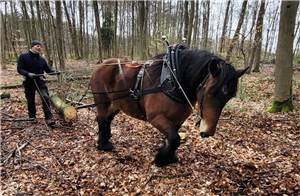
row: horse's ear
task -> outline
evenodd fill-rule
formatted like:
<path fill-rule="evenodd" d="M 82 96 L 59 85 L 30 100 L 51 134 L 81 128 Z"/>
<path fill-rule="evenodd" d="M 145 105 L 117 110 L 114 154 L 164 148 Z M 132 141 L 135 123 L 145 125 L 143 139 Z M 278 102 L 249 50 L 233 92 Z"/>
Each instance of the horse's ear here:
<path fill-rule="evenodd" d="M 219 62 L 216 60 L 212 60 L 211 64 L 209 66 L 209 71 L 212 75 L 214 77 L 218 76 L 220 72 L 220 69 L 218 65 Z"/>
<path fill-rule="evenodd" d="M 244 69 L 240 69 L 235 72 L 237 72 L 237 76 L 238 78 L 245 74 L 248 70 L 250 67 L 249 65 L 248 67 L 247 67 Z"/>

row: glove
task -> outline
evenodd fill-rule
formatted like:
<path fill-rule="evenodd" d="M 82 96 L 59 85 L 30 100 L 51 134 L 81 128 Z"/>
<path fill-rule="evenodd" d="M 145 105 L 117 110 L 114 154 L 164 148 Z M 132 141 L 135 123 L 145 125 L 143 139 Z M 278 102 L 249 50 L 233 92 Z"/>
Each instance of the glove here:
<path fill-rule="evenodd" d="M 38 76 L 34 73 L 28 73 L 28 77 L 32 79 L 37 77 Z"/>

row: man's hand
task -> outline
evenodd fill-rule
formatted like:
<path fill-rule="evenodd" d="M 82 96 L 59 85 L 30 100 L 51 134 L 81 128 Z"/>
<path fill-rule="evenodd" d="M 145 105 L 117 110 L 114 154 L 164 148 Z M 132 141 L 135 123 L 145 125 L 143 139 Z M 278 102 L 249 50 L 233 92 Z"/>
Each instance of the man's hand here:
<path fill-rule="evenodd" d="M 39 76 L 34 73 L 28 73 L 28 77 L 33 79 L 34 78 L 35 78 Z"/>

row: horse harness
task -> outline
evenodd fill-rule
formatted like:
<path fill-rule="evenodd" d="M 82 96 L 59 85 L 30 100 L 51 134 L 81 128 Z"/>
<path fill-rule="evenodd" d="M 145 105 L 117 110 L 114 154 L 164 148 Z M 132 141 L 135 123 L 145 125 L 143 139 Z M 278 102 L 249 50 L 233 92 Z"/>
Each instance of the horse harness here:
<path fill-rule="evenodd" d="M 145 72 L 147 67 L 151 66 L 152 62 L 148 61 L 142 65 L 137 75 L 137 78 L 134 87 L 130 91 L 130 96 L 133 100 L 137 101 L 144 95 L 153 93 L 162 92 L 170 98 L 175 101 L 181 103 L 188 103 L 192 109 L 194 109 L 192 105 L 180 84 L 182 81 L 182 75 L 183 71 L 181 68 L 180 54 L 182 50 L 186 49 L 185 45 L 177 44 L 169 46 L 166 54 L 163 59 L 163 62 L 160 79 L 160 86 L 148 89 L 143 89 L 143 85 L 142 87 Z M 201 97 L 199 105 L 200 113 L 200 118 L 204 117 L 202 112 L 203 108 L 204 96 L 202 92 Z M 208 74 L 203 80 L 197 87 L 197 92 L 202 89 L 207 80 L 209 76 Z"/>
<path fill-rule="evenodd" d="M 152 64 L 152 63 L 148 61 L 142 65 L 140 71 L 138 72 L 136 81 L 134 87 L 130 91 L 130 97 L 137 100 L 144 95 L 158 92 L 162 92 L 175 101 L 182 103 L 186 103 L 186 98 L 182 96 L 181 90 L 179 87 L 180 83 L 182 80 L 180 65 L 181 64 L 179 56 L 181 51 L 185 49 L 185 46 L 179 44 L 175 44 L 168 47 L 166 55 L 164 56 L 160 79 L 160 86 L 149 89 L 143 89 L 142 85 L 146 68 Z"/>
<path fill-rule="evenodd" d="M 119 92 L 124 92 L 129 91 L 129 94 L 125 93 L 127 95 L 114 98 L 113 100 L 122 99 L 128 97 L 137 103 L 142 115 L 143 111 L 138 101 L 145 95 L 160 92 L 162 92 L 170 98 L 175 101 L 181 103 L 187 103 L 194 109 L 192 105 L 180 84 L 182 81 L 182 75 L 183 71 L 181 68 L 180 54 L 182 50 L 187 48 L 183 45 L 179 44 L 175 44 L 168 47 L 167 52 L 163 58 L 163 62 L 160 79 L 160 85 L 156 87 L 147 89 L 143 89 L 143 83 L 144 77 L 146 70 L 146 68 L 152 65 L 152 61 L 148 61 L 142 65 L 137 75 L 135 83 L 133 88 L 126 90 L 122 90 Z M 207 80 L 209 75 L 207 75 L 201 83 L 197 86 L 197 91 L 201 90 Z M 200 104 L 200 116 L 202 119 L 202 113 L 204 98 L 202 94 Z M 92 92 L 95 94 L 116 93 L 115 91 L 113 92 Z M 90 105 L 96 107 L 97 103 Z M 103 104 L 102 102 L 97 104 Z"/>

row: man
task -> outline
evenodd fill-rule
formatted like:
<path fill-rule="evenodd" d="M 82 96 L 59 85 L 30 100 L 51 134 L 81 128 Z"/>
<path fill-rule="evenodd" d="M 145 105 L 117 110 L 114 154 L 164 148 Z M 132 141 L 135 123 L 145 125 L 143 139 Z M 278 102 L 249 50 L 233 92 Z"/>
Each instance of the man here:
<path fill-rule="evenodd" d="M 55 121 L 51 118 L 53 117 L 51 111 L 49 97 L 48 89 L 45 82 L 41 76 L 45 72 L 49 74 L 58 74 L 50 68 L 44 58 L 39 55 L 42 51 L 42 42 L 35 40 L 31 44 L 31 49 L 26 53 L 21 54 L 18 59 L 17 64 L 17 70 L 19 74 L 20 74 L 26 77 L 23 83 L 25 90 L 25 96 L 27 100 L 28 113 L 30 120 L 36 121 L 36 113 L 35 96 L 36 90 L 41 97 L 45 120 L 47 125 L 51 127 L 55 125 Z"/>

